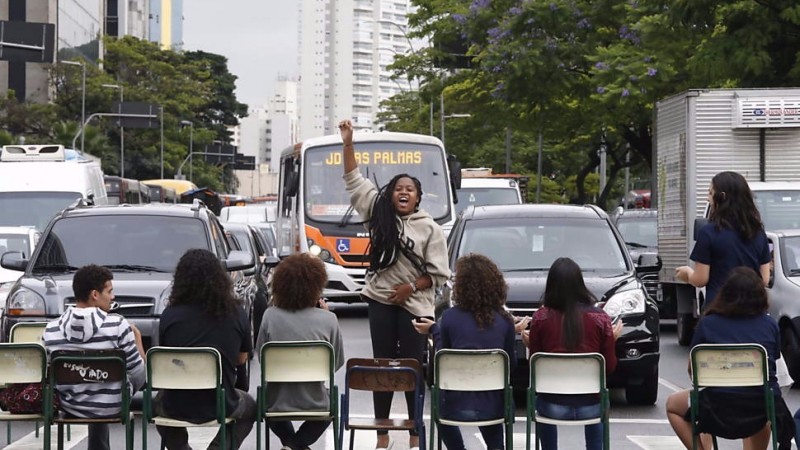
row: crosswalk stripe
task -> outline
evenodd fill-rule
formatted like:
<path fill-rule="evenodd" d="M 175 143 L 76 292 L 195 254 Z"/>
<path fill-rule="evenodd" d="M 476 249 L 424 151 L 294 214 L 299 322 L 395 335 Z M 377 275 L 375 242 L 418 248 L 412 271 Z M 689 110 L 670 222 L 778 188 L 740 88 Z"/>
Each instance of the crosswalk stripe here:
<path fill-rule="evenodd" d="M 659 384 L 660 384 L 673 391 L 674 392 L 685 390 L 687 388 L 683 388 L 663 378 L 658 378 Z"/>
<path fill-rule="evenodd" d="M 8 450 L 41 450 L 43 447 L 43 441 L 44 429 L 39 429 L 39 437 L 37 438 L 34 430 L 20 439 L 13 442 L 4 448 Z M 71 449 L 88 436 L 88 426 L 84 425 L 71 425 L 71 440 L 66 441 L 66 431 L 65 429 L 64 446 L 65 450 Z M 55 447 L 57 443 L 57 424 L 51 427 L 51 446 Z"/>

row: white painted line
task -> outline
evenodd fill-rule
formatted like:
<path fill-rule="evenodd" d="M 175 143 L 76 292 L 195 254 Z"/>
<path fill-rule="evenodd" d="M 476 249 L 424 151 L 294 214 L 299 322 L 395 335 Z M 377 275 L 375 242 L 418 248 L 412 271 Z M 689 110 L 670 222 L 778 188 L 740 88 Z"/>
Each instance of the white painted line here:
<path fill-rule="evenodd" d="M 189 437 L 189 445 L 193 448 L 206 448 L 211 442 L 219 431 L 219 427 L 189 427 L 187 429 Z"/>
<path fill-rule="evenodd" d="M 686 389 L 688 389 L 676 385 L 667 380 L 663 378 L 658 378 L 659 384 L 660 384 L 668 389 L 672 390 L 674 392 L 682 391 Z"/>
<path fill-rule="evenodd" d="M 40 428 L 38 438 L 36 438 L 34 431 L 5 447 L 8 450 L 40 450 L 43 448 L 44 428 Z M 66 440 L 66 428 L 64 431 L 64 449 L 67 450 L 74 447 L 88 436 L 88 425 L 71 425 L 71 440 Z M 55 447 L 57 443 L 58 430 L 57 425 L 51 425 L 51 446 Z M 4 436 L 2 439 L 5 440 Z"/>
<path fill-rule="evenodd" d="M 685 448 L 677 437 L 673 435 L 674 436 L 627 436 L 628 440 L 634 443 L 644 450 L 684 450 Z"/>

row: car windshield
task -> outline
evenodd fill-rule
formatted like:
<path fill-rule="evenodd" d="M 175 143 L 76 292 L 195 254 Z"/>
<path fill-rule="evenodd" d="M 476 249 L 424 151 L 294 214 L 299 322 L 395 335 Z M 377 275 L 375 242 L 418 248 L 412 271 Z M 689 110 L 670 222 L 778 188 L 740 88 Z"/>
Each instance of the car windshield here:
<path fill-rule="evenodd" d="M 195 248 L 209 249 L 209 242 L 202 220 L 196 218 L 143 215 L 96 215 L 98 216 L 68 217 L 58 220 L 45 238 L 32 270 L 35 272 L 48 270 L 52 267 L 79 267 L 88 264 L 115 266 L 121 269 L 140 268 L 151 268 L 156 271 L 173 272 L 179 259 L 187 250 Z"/>
<path fill-rule="evenodd" d="M 14 251 L 21 252 L 25 255 L 30 256 L 31 244 L 28 234 L 12 234 L 0 233 L 0 255 L 6 252 Z"/>
<path fill-rule="evenodd" d="M 793 191 L 753 191 L 754 199 L 766 231 L 776 230 L 795 229 L 800 228 L 800 191 Z"/>
<path fill-rule="evenodd" d="M 239 250 L 242 250 L 251 253 L 252 249 L 250 241 L 247 235 L 249 232 L 246 230 L 240 230 L 229 230 L 230 234 L 234 237 L 239 246 Z"/>
<path fill-rule="evenodd" d="M 782 238 L 782 261 L 784 269 L 784 273 L 788 276 L 796 277 L 800 275 L 800 236 L 791 236 L 789 237 Z"/>
<path fill-rule="evenodd" d="M 33 226 L 40 231 L 44 229 L 55 214 L 82 197 L 79 192 L 0 192 L 0 226 Z"/>
<path fill-rule="evenodd" d="M 457 191 L 458 202 L 455 206 L 458 215 L 469 206 L 499 205 L 510 204 L 519 204 L 520 202 L 518 191 L 514 188 L 485 188 L 471 187 L 467 188 L 463 187 Z"/>
<path fill-rule="evenodd" d="M 658 247 L 657 224 L 657 219 L 655 216 L 651 217 L 629 217 L 621 216 L 616 224 L 619 231 L 622 235 L 626 243 L 648 247 Z"/>
<path fill-rule="evenodd" d="M 627 263 L 620 245 L 611 229 L 605 221 L 567 218 L 506 218 L 487 220 L 470 220 L 465 225 L 463 236 L 459 244 L 458 255 L 465 255 L 469 253 L 480 253 L 492 259 L 503 272 L 524 271 L 547 271 L 553 262 L 560 257 L 570 257 L 585 271 L 598 271 L 613 277 L 628 270 Z"/>

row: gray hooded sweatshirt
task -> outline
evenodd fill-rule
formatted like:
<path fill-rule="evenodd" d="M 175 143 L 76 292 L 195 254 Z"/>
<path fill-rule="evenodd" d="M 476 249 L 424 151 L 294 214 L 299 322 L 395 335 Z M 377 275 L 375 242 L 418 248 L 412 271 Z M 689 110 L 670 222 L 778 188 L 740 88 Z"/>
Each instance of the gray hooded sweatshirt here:
<path fill-rule="evenodd" d="M 405 216 L 397 216 L 400 240 L 413 242 L 413 252 L 421 258 L 433 283 L 431 288 L 418 290 L 401 306 L 416 316 L 434 316 L 434 291 L 449 279 L 450 271 L 448 266 L 446 241 L 442 229 L 427 212 L 419 210 Z M 384 304 L 394 304 L 388 300 L 394 290 L 394 286 L 413 282 L 423 274 L 399 249 L 399 255 L 396 262 L 387 268 L 368 275 L 362 294 L 371 299 Z M 361 175 L 359 170 L 355 169 L 343 177 L 354 208 L 364 220 L 369 220 L 379 190 L 372 182 Z"/>

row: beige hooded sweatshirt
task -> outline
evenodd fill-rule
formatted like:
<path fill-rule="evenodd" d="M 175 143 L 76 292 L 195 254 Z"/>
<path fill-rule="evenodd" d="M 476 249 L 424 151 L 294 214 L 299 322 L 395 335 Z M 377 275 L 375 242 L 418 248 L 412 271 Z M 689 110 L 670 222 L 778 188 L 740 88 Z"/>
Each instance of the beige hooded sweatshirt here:
<path fill-rule="evenodd" d="M 427 212 L 419 210 L 411 214 L 397 218 L 400 232 L 400 240 L 413 240 L 413 250 L 425 263 L 427 271 L 433 283 L 432 288 L 417 290 L 402 306 L 415 316 L 434 316 L 434 291 L 449 279 L 450 271 L 448 266 L 446 242 L 442 229 Z M 371 299 L 388 305 L 394 304 L 387 299 L 393 292 L 393 286 L 415 282 L 423 273 L 398 249 L 399 255 L 396 262 L 387 268 L 368 275 L 362 294 Z M 357 168 L 343 176 L 353 207 L 365 221 L 369 221 L 378 190 L 370 180 L 364 178 Z"/>

